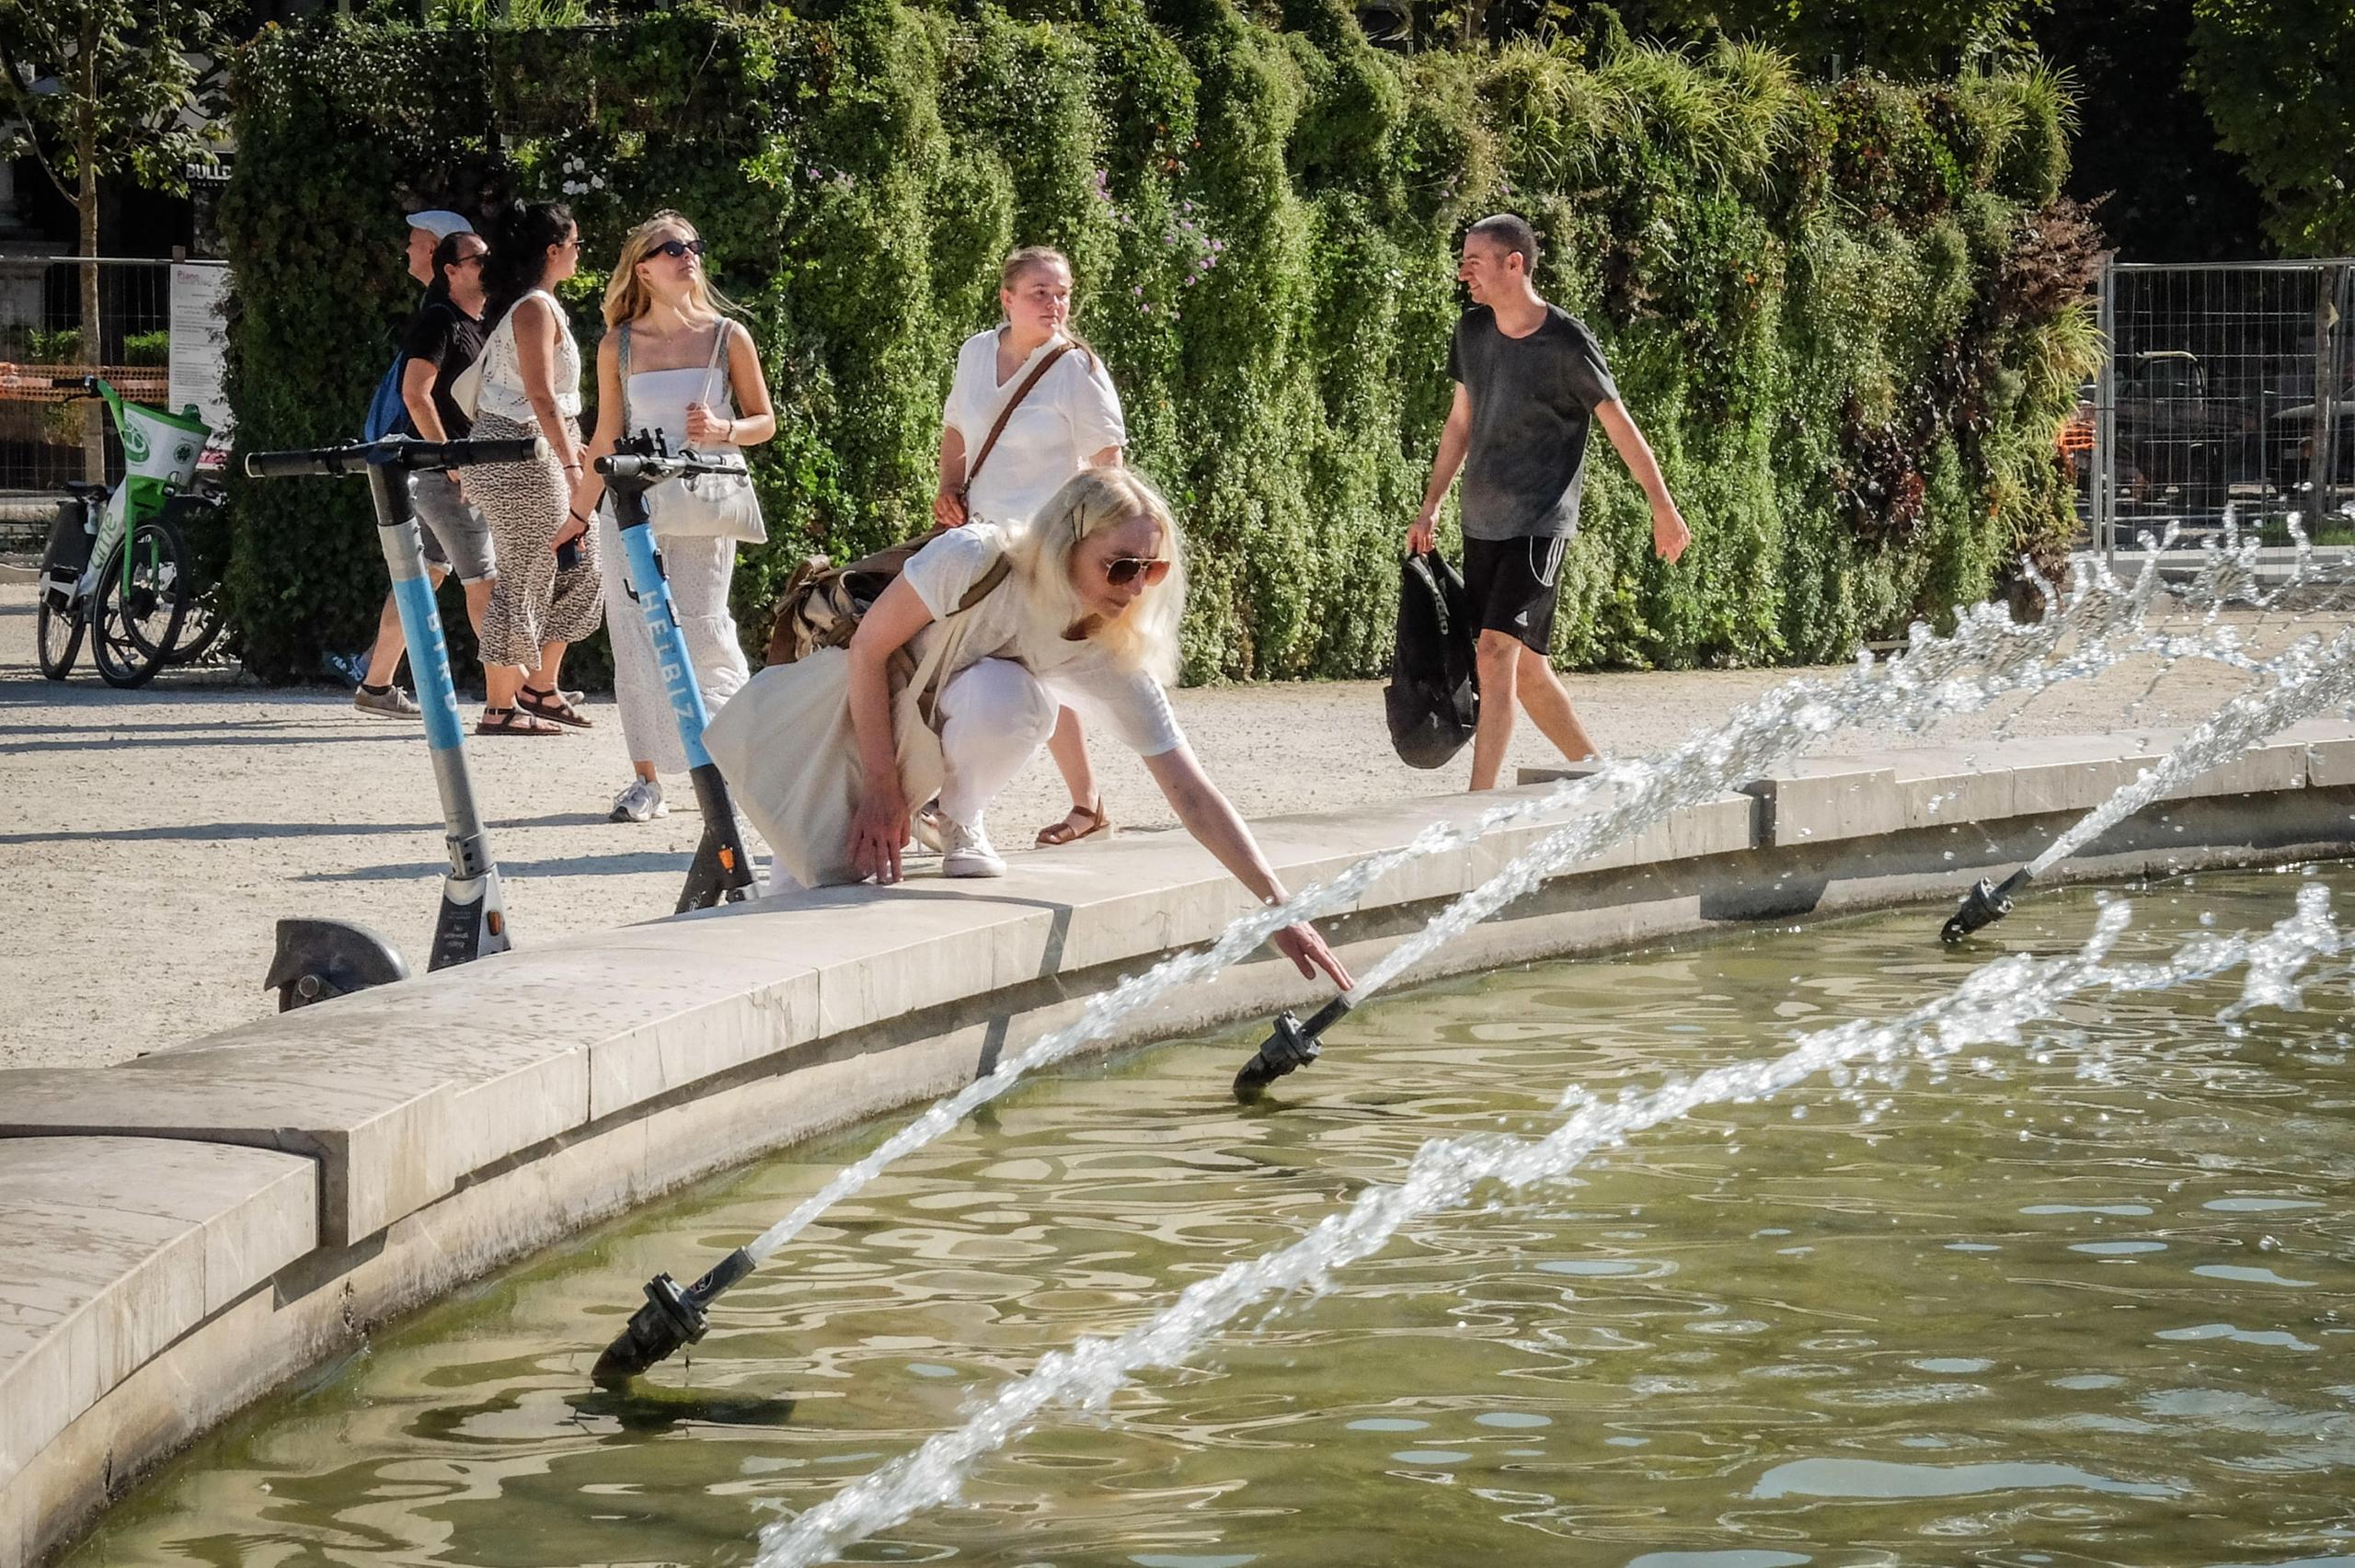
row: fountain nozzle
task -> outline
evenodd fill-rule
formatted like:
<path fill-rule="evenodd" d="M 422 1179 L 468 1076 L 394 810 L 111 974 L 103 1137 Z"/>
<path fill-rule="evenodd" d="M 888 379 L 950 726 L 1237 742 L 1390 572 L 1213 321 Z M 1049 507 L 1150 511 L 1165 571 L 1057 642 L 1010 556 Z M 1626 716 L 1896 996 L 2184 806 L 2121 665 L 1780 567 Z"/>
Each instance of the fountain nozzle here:
<path fill-rule="evenodd" d="M 699 1342 L 708 1329 L 708 1303 L 755 1268 L 756 1261 L 745 1249 L 738 1248 L 689 1287 L 681 1288 L 668 1273 L 658 1273 L 643 1288 L 648 1300 L 630 1319 L 623 1333 L 603 1352 L 592 1371 L 592 1380 L 602 1388 L 615 1389 L 626 1384 L 686 1345 Z"/>
<path fill-rule="evenodd" d="M 1318 1040 L 1324 1031 L 1350 1011 L 1354 1002 L 1347 993 L 1330 1001 L 1304 1025 L 1290 1010 L 1282 1013 L 1275 1019 L 1271 1035 L 1236 1075 L 1232 1089 L 1239 1103 L 1254 1103 L 1271 1082 L 1319 1059 Z"/>
<path fill-rule="evenodd" d="M 1952 945 L 2013 911 L 2015 896 L 2030 881 L 2032 872 L 2025 866 L 1998 886 L 1986 877 L 1979 880 L 1962 900 L 1956 913 L 1947 920 L 1940 933 L 1942 943 Z"/>

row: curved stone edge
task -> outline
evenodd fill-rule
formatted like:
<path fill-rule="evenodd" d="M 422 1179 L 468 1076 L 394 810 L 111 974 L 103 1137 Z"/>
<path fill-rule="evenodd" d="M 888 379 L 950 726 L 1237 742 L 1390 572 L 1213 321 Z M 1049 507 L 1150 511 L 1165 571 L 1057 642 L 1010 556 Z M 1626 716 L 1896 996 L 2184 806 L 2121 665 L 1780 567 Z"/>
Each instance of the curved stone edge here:
<path fill-rule="evenodd" d="M 1205 940 L 1243 907 L 1243 895 L 1190 842 L 1167 834 L 1033 858 L 1004 883 L 836 890 L 630 927 L 549 952 L 517 954 L 247 1025 L 116 1069 L 0 1074 L 0 1568 L 41 1561 L 142 1472 L 236 1410 L 397 1314 L 607 1216 L 757 1154 L 959 1086 L 1166 949 Z M 1728 922 L 1832 913 L 1957 894 L 1975 876 L 2016 865 L 2165 750 L 2175 735 L 2150 732 L 1814 760 L 1701 807 L 1560 876 L 1402 979 L 1412 980 L 1640 942 Z M 2052 880 L 2151 875 L 2343 853 L 2355 840 L 2355 727 L 2307 725 L 2257 748 L 2115 830 Z M 1401 868 L 1331 926 L 1345 956 L 1361 966 L 1554 827 L 1558 817 Z M 1468 818 L 1497 800 L 1458 797 L 1258 826 L 1270 857 L 1295 887 L 1410 837 L 1435 818 Z M 1098 1049 L 1199 1031 L 1314 999 L 1316 989 L 1264 957 L 1131 1021 Z M 35 1311 L 60 1273 L 35 1264 L 77 1235 L 74 1310 Z"/>

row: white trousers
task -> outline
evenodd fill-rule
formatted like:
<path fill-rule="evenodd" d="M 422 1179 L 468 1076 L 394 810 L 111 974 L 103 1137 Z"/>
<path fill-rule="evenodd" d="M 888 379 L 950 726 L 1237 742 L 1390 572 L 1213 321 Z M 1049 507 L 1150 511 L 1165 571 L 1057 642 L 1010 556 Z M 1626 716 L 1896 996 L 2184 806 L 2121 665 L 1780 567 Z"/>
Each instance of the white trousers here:
<path fill-rule="evenodd" d="M 634 596 L 619 531 L 608 511 L 600 515 L 606 604 L 624 736 L 632 761 L 650 761 L 660 773 L 684 773 L 688 763 L 641 608 Z M 715 714 L 751 675 L 729 609 L 729 589 L 738 544 L 731 539 L 673 537 L 661 540 L 660 549 L 673 604 L 708 715 Z"/>
<path fill-rule="evenodd" d="M 979 824 L 989 803 L 1055 730 L 1059 700 L 1024 666 L 1008 659 L 984 658 L 952 676 L 942 688 L 938 704 L 946 773 L 940 804 L 945 816 L 971 826 Z"/>

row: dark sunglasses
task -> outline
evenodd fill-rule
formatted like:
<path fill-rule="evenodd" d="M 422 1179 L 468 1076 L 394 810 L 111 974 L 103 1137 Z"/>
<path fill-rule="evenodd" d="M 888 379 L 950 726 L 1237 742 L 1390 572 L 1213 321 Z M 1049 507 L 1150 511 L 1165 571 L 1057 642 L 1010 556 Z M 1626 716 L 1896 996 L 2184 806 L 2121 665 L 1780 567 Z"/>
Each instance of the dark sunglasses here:
<path fill-rule="evenodd" d="M 1105 571 L 1108 583 L 1114 587 L 1126 587 L 1141 576 L 1145 586 L 1156 586 L 1167 577 L 1173 564 L 1169 558 L 1119 557 L 1107 562 Z"/>
<path fill-rule="evenodd" d="M 650 254 L 657 254 L 674 259 L 691 254 L 698 258 L 705 256 L 708 248 L 706 243 L 699 238 L 683 241 L 673 238 L 653 246 Z"/>

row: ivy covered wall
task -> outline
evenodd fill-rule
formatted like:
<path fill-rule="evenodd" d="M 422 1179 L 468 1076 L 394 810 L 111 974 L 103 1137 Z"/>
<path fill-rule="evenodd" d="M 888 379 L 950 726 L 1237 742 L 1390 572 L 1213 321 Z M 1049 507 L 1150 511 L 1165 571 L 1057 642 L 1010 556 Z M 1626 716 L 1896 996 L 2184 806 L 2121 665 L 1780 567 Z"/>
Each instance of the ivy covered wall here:
<path fill-rule="evenodd" d="M 1288 0 L 1262 14 L 1216 0 L 1089 0 L 1085 17 L 846 0 L 801 11 L 696 9 L 567 33 L 434 31 L 335 18 L 263 33 L 236 62 L 236 172 L 221 216 L 241 286 L 229 391 L 245 449 L 323 444 L 353 432 L 415 291 L 399 268 L 403 200 L 472 209 L 504 193 L 569 200 L 584 228 L 583 275 L 570 287 L 577 331 L 593 339 L 600 265 L 632 223 L 663 205 L 684 211 L 712 244 L 718 281 L 747 309 L 780 407 L 780 434 L 754 458 L 772 543 L 747 555 L 737 595 L 751 636 L 775 582 L 812 548 L 840 556 L 914 532 L 927 522 L 940 407 L 959 340 L 994 319 L 997 259 L 1019 243 L 1055 243 L 1075 259 L 1080 327 L 1110 365 L 1130 416 L 1132 460 L 1164 485 L 1191 532 L 1190 677 L 1370 674 L 1386 658 L 1398 551 L 1446 408 L 1454 247 L 1465 223 L 1498 208 L 1524 211 L 1547 242 L 1539 287 L 1595 327 L 1695 533 L 1678 567 L 1652 559 L 1645 501 L 1607 450 L 1597 456 L 1556 637 L 1565 662 L 1641 667 L 1824 659 L 1992 588 L 2021 552 L 2053 557 L 2072 527 L 2052 439 L 2093 346 L 2079 293 L 2093 241 L 2082 215 L 2055 199 L 2066 165 L 2066 97 L 2032 73 L 1913 88 L 1867 76 L 1808 87 L 1771 52 L 1682 54 L 1626 41 L 1397 56 L 1370 48 L 1335 0 Z M 363 643 L 384 588 L 363 486 L 321 482 L 239 486 L 232 588 L 250 660 L 277 677 L 314 672 L 321 650 Z"/>

